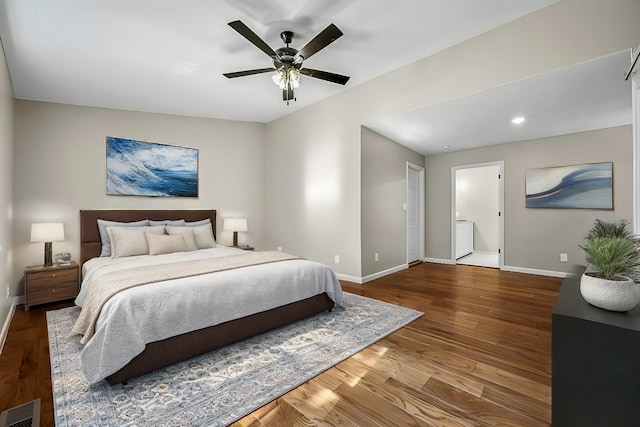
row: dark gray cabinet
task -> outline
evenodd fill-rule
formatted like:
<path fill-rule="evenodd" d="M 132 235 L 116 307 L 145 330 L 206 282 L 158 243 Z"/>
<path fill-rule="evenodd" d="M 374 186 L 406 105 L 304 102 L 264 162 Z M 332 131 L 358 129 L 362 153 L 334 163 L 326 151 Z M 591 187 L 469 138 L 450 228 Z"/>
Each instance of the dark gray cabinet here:
<path fill-rule="evenodd" d="M 625 313 L 612 312 L 592 306 L 583 299 L 579 290 L 581 272 L 574 277 L 564 280 L 552 313 L 552 427 L 625 426 L 640 427 L 640 305 Z"/>

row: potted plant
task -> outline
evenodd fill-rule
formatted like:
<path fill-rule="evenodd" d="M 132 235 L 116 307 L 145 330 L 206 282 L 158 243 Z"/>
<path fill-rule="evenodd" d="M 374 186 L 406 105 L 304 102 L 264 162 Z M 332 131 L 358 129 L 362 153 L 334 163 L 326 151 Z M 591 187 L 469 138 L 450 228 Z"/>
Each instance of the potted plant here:
<path fill-rule="evenodd" d="M 595 271 L 588 269 L 581 278 L 580 289 L 583 296 L 590 304 L 607 310 L 624 312 L 631 309 L 637 305 L 640 299 L 640 292 L 630 275 L 640 267 L 640 256 L 638 239 L 632 236 L 626 228 L 627 222 L 623 220 L 616 223 L 609 223 L 598 220 L 586 238 L 585 244 L 579 246 L 585 253 L 585 258 L 587 262 Z"/>

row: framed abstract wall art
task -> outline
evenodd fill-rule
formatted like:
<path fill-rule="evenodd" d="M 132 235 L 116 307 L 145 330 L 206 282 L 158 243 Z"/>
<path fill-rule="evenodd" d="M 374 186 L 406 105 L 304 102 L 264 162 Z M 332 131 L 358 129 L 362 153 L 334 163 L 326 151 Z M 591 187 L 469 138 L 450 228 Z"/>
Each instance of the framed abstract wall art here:
<path fill-rule="evenodd" d="M 526 208 L 560 208 L 613 210 L 613 163 L 609 162 L 576 165 L 526 170 Z"/>
<path fill-rule="evenodd" d="M 193 148 L 181 147 L 114 137 L 106 137 L 106 155 L 107 195 L 123 195 L 169 197 L 198 197 L 198 150 Z"/>

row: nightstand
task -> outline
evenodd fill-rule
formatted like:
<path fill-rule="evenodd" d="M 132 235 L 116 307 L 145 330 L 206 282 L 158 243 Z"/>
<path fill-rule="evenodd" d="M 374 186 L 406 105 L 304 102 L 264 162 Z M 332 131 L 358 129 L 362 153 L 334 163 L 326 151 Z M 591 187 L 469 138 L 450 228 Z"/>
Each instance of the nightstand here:
<path fill-rule="evenodd" d="M 240 245 L 236 246 L 232 246 L 232 247 L 248 251 L 254 251 L 254 247 L 253 247 L 246 245 Z"/>
<path fill-rule="evenodd" d="M 50 267 L 38 266 L 28 266 L 25 270 L 25 310 L 29 310 L 31 306 L 73 298 L 77 296 L 79 288 L 79 267 L 76 262 L 72 262 L 68 265 L 54 265 Z"/>

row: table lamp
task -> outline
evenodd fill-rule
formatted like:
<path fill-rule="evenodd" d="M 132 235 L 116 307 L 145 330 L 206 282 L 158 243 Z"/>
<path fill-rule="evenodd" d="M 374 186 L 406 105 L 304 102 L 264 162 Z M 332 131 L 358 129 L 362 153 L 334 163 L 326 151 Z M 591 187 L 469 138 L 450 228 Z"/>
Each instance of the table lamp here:
<path fill-rule="evenodd" d="M 44 242 L 44 267 L 52 266 L 52 241 L 64 241 L 64 230 L 63 223 L 33 223 L 31 226 L 31 242 Z"/>
<path fill-rule="evenodd" d="M 247 218 L 225 218 L 224 221 L 224 231 L 233 231 L 233 246 L 238 246 L 238 232 L 243 230 L 243 232 L 247 231 Z"/>

